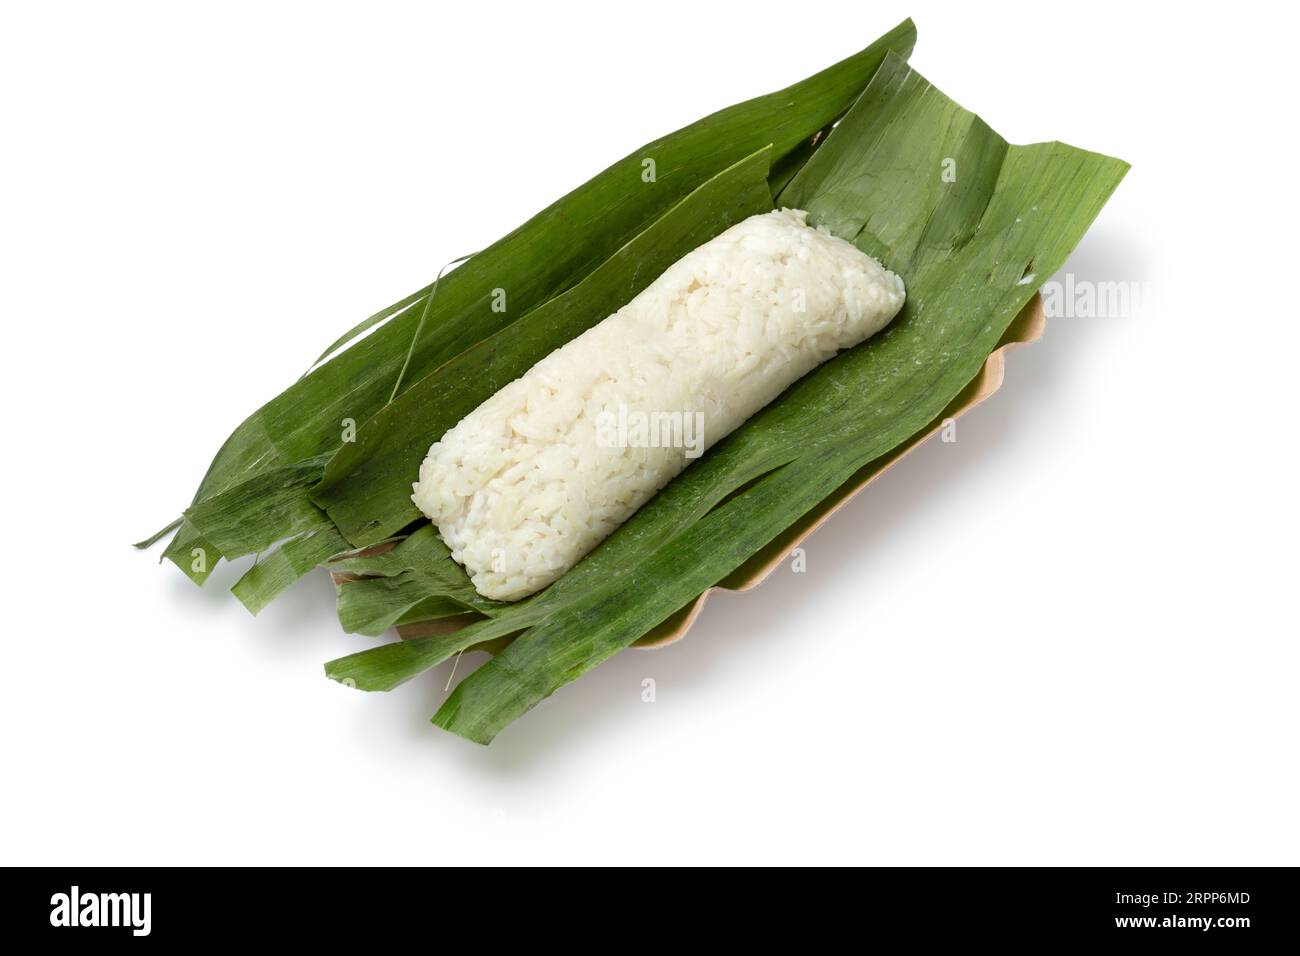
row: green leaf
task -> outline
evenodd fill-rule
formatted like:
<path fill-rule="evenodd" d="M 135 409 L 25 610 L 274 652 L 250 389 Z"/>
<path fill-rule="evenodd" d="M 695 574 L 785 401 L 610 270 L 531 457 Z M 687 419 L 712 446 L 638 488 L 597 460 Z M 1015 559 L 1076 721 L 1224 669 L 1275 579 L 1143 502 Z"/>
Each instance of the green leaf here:
<path fill-rule="evenodd" d="M 435 620 L 464 614 L 474 609 L 452 599 L 438 595 L 427 597 L 427 582 L 417 572 L 407 572 L 401 575 L 370 580 L 340 583 L 337 593 L 337 610 L 340 623 L 346 632 L 378 637 L 397 624 L 412 608 L 419 607 L 425 611 L 420 620 Z"/>
<path fill-rule="evenodd" d="M 326 562 L 330 557 L 348 548 L 347 542 L 329 522 L 320 527 L 285 542 L 276 550 L 259 558 L 257 563 L 230 589 L 251 613 L 256 614 L 303 575 Z"/>
<path fill-rule="evenodd" d="M 376 688 L 412 676 L 470 641 L 522 629 L 511 645 L 461 683 L 437 714 L 434 723 L 483 744 L 538 701 L 635 640 L 736 568 L 860 469 L 923 430 L 973 377 L 1042 278 L 1058 270 L 1128 168 L 1123 162 L 1056 143 L 1010 148 L 984 124 L 941 94 L 899 59 L 889 57 L 855 107 L 781 194 L 781 203 L 809 209 L 815 220 L 879 257 L 908 281 L 908 303 L 888 331 L 816 369 L 685 471 L 625 525 L 547 591 L 470 628 L 456 641 L 448 635 L 408 642 L 399 654 L 385 647 L 330 663 L 332 674 L 357 673 Z M 944 180 L 945 159 L 957 158 L 956 180 Z"/>
<path fill-rule="evenodd" d="M 304 378 L 318 365 L 368 330 L 391 317 L 400 313 L 415 303 L 426 299 L 437 283 L 438 279 L 396 303 L 370 316 L 343 334 L 326 348 L 302 377 Z"/>
<path fill-rule="evenodd" d="M 478 594 L 460 566 L 453 561 L 447 548 L 431 524 L 425 524 L 391 550 L 379 555 L 361 555 L 332 562 L 331 570 L 359 578 L 338 584 L 337 601 L 340 622 L 345 631 L 370 635 L 382 634 L 418 605 L 433 610 L 425 621 L 473 611 L 490 615 L 505 605 L 485 598 Z"/>
<path fill-rule="evenodd" d="M 178 528 L 183 522 L 184 518 L 177 518 L 160 530 L 147 538 L 133 544 L 132 547 L 142 550 L 146 550 L 151 547 L 169 533 Z"/>
<path fill-rule="evenodd" d="M 202 586 L 223 557 L 220 551 L 203 537 L 201 533 L 189 522 L 183 520 L 172 540 L 164 550 L 162 558 L 172 561 L 195 584 Z"/>
<path fill-rule="evenodd" d="M 315 484 L 322 472 L 325 461 L 323 457 L 269 470 L 228 490 L 204 499 L 186 510 L 185 516 L 188 522 L 228 559 L 265 550 L 280 540 L 318 528 L 327 520 L 324 514 L 312 504 L 305 492 Z M 267 532 L 270 528 L 276 529 L 273 537 Z"/>

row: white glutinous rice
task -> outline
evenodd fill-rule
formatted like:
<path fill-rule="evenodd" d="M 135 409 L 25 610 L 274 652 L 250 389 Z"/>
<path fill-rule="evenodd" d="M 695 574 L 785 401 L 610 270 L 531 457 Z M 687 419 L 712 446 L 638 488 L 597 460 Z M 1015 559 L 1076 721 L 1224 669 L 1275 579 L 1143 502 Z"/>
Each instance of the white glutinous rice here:
<path fill-rule="evenodd" d="M 852 245 L 806 224 L 806 212 L 785 209 L 750 217 L 683 257 L 622 308 L 545 358 L 472 411 L 428 450 L 412 499 L 437 526 L 454 559 L 466 568 L 476 589 L 487 598 L 515 601 L 558 579 L 695 459 L 820 363 L 880 331 L 900 310 L 905 300 L 903 281 Z"/>

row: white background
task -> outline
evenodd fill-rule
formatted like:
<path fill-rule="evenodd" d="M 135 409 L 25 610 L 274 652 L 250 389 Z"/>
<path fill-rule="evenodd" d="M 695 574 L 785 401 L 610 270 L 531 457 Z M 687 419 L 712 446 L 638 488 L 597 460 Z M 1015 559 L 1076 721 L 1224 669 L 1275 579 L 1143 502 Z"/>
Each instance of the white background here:
<path fill-rule="evenodd" d="M 1262 4 L 1174 11 L 1162 4 L 656 3 L 566 8 L 558 4 L 77 4 L 7 5 L 0 24 L 0 256 L 5 332 L 3 390 L 4 690 L 0 695 L 3 863 L 859 862 L 863 863 L 1250 864 L 1300 863 L 1296 609 L 1296 170 L 1294 33 Z M 1057 138 L 1126 158 L 1135 166 L 1067 267 L 1082 279 L 1151 283 L 1156 301 L 1126 317 L 1055 319 L 1042 342 L 1011 356 L 1005 389 L 961 423 L 956 444 L 931 443 L 890 473 L 809 542 L 806 575 L 782 571 L 757 591 L 714 599 L 687 641 L 663 652 L 627 652 L 561 692 L 484 749 L 433 728 L 446 668 L 388 694 L 362 694 L 325 680 L 320 663 L 375 642 L 339 632 L 325 574 L 313 574 L 254 620 L 226 591 L 239 571 L 226 565 L 203 590 L 128 546 L 182 509 L 219 443 L 244 416 L 285 387 L 340 330 L 427 281 L 441 263 L 486 244 L 627 151 L 710 111 L 793 82 L 857 50 L 910 13 L 919 23 L 916 68 L 1015 142 Z M 642 678 L 657 680 L 657 703 L 641 702 Z"/>

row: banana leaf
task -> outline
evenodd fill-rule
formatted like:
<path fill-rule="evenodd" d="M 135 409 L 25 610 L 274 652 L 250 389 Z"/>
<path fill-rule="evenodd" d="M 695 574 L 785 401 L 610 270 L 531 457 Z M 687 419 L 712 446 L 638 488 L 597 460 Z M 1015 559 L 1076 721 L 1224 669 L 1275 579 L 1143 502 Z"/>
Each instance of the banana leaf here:
<path fill-rule="evenodd" d="M 1057 143 L 1010 146 L 973 114 L 956 105 L 896 56 L 888 56 L 854 106 L 780 193 L 779 204 L 810 210 L 812 219 L 885 262 L 904 277 L 909 291 L 905 309 L 885 333 L 826 362 L 697 461 L 552 587 L 460 631 L 385 645 L 327 663 L 327 675 L 366 689 L 388 689 L 464 649 L 489 639 L 518 635 L 501 652 L 462 681 L 434 717 L 435 724 L 482 744 L 556 689 L 624 648 L 732 571 L 863 467 L 921 431 L 975 375 L 1011 321 L 1045 278 L 1061 267 L 1128 168 L 1122 161 Z"/>
<path fill-rule="evenodd" d="M 381 635 L 413 609 L 420 608 L 420 621 L 438 620 L 473 612 L 489 615 L 508 605 L 482 597 L 475 589 L 431 524 L 425 524 L 389 551 L 379 554 L 365 554 L 332 562 L 330 571 L 344 578 L 337 588 L 337 605 L 340 622 L 345 631 L 373 636 Z"/>
<path fill-rule="evenodd" d="M 283 543 L 270 554 L 260 557 L 253 567 L 241 577 L 232 588 L 232 592 L 252 614 L 256 614 L 302 576 L 348 548 L 347 543 L 331 523 L 326 522 Z"/>
<path fill-rule="evenodd" d="M 416 382 L 453 357 L 575 285 L 673 205 L 713 175 L 769 144 L 782 184 L 811 148 L 809 141 L 850 107 L 889 51 L 906 57 L 915 41 L 915 29 L 909 19 L 859 53 L 787 89 L 727 108 L 636 150 L 437 282 L 436 299 L 430 300 L 432 285 L 363 322 L 329 347 L 326 355 L 382 321 L 373 333 L 318 366 L 246 420 L 226 441 L 204 478 L 184 522 L 163 554 L 201 585 L 220 558 L 264 550 L 327 520 L 308 497 L 305 476 L 343 445 L 344 422 L 365 423 L 390 400 L 398 383 Z M 385 537 L 367 519 L 338 528 L 356 546 Z M 494 311 L 498 288 L 505 291 L 505 311 Z M 644 177 L 646 159 L 654 160 L 654 176 Z"/>

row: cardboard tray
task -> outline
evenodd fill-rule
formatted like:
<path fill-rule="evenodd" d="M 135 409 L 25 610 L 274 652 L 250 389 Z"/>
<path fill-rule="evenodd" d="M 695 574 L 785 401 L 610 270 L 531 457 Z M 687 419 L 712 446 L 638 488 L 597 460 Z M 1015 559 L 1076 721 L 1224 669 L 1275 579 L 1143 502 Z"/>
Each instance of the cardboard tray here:
<path fill-rule="evenodd" d="M 746 591 L 757 587 L 827 520 L 869 484 L 943 427 L 946 420 L 956 419 L 984 401 L 1001 387 L 1004 377 L 1006 353 L 1015 347 L 1037 341 L 1045 331 L 1046 321 L 1042 297 L 1036 293 L 1013 321 L 976 376 L 930 425 L 885 456 L 870 463 L 848 480 L 835 492 L 720 582 L 705 591 L 631 646 L 653 650 L 680 640 L 687 635 L 711 594 L 716 590 Z M 476 616 L 468 615 L 398 627 L 398 636 L 408 639 L 453 631 L 471 622 Z M 478 645 L 474 648 L 494 653 L 508 642 L 509 638 Z M 343 576 L 333 574 L 336 584 Z"/>

